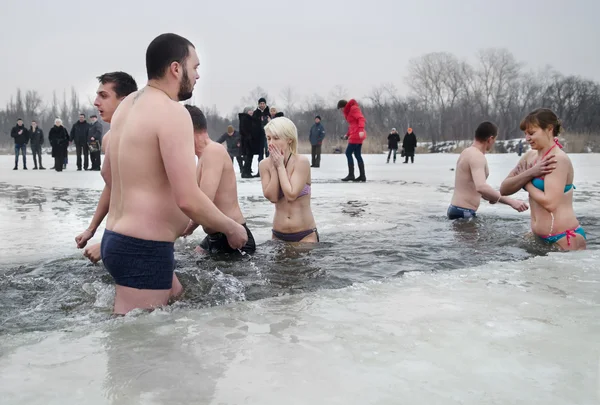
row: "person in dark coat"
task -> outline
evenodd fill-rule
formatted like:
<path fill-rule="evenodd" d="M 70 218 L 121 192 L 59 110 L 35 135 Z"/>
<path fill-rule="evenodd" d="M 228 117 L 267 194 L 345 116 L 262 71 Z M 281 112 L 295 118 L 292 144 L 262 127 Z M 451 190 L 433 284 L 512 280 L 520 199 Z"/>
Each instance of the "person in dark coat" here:
<path fill-rule="evenodd" d="M 321 118 L 318 114 L 315 118 L 315 122 L 310 130 L 309 136 L 309 140 L 311 144 L 311 167 L 316 168 L 320 167 L 322 143 L 325 137 L 325 129 L 321 122 Z"/>
<path fill-rule="evenodd" d="M 272 117 L 271 118 L 270 110 L 266 102 L 266 99 L 261 97 L 258 101 L 258 106 L 253 114 L 254 124 L 254 128 L 253 135 L 256 143 L 255 146 L 256 147 L 255 154 L 258 154 L 258 162 L 260 163 L 266 155 L 268 158 L 268 148 L 264 126 L 266 126 Z M 255 177 L 259 177 L 258 173 Z"/>
<path fill-rule="evenodd" d="M 30 133 L 30 145 L 33 157 L 34 165 L 33 170 L 38 170 L 38 159 L 39 161 L 39 170 L 45 170 L 42 164 L 42 146 L 44 143 L 44 134 L 41 128 L 37 127 L 37 121 L 33 120 L 29 131 Z"/>
<path fill-rule="evenodd" d="M 404 154 L 405 160 L 403 163 L 408 163 L 409 156 L 411 159 L 411 163 L 414 163 L 414 156 L 417 143 L 416 135 L 413 132 L 412 128 L 408 128 L 407 132 L 404 137 L 402 146 Z"/>
<path fill-rule="evenodd" d="M 16 126 L 12 128 L 11 132 L 11 136 L 14 140 L 15 150 L 15 166 L 13 170 L 18 170 L 18 161 L 19 153 L 23 154 L 22 155 L 23 165 L 23 170 L 27 170 L 26 159 L 26 146 L 29 140 L 29 131 L 24 127 L 22 118 L 18 118 Z"/>
<path fill-rule="evenodd" d="M 399 142 L 400 144 L 400 136 L 397 131 L 396 128 L 392 128 L 391 132 L 390 133 L 387 138 L 388 140 L 388 147 L 389 151 L 387 157 L 387 162 L 385 163 L 389 163 L 390 159 L 390 155 L 391 155 L 393 151 L 393 162 L 396 163 L 396 158 Z"/>
<path fill-rule="evenodd" d="M 247 107 L 243 113 L 238 114 L 239 121 L 240 143 L 240 151 L 243 161 L 243 168 L 241 174 L 241 178 L 252 178 L 252 164 L 254 153 L 253 131 L 254 123 L 252 115 L 253 111 L 253 107 Z"/>
<path fill-rule="evenodd" d="M 215 142 L 220 143 L 226 142 L 227 146 L 227 150 L 230 157 L 233 163 L 234 158 L 237 160 L 241 174 L 243 170 L 243 163 L 240 152 L 241 148 L 241 136 L 239 132 L 234 130 L 233 126 L 229 125 L 226 132 Z"/>
<path fill-rule="evenodd" d="M 87 141 L 90 155 L 91 165 L 91 170 L 96 171 L 101 171 L 101 141 L 103 133 L 103 128 L 101 123 L 97 119 L 97 115 L 91 115 L 90 119 L 91 123 L 88 130 L 88 139 Z"/>
<path fill-rule="evenodd" d="M 52 156 L 55 160 L 55 164 L 54 169 L 58 172 L 62 172 L 64 163 L 67 156 L 67 151 L 69 144 L 69 135 L 67 130 L 62 124 L 62 120 L 57 118 L 55 121 L 55 125 L 50 129 L 48 137 L 49 141 L 52 146 Z"/>
<path fill-rule="evenodd" d="M 88 171 L 89 161 L 88 131 L 90 126 L 86 121 L 86 117 L 83 113 L 79 115 L 79 119 L 72 127 L 71 134 L 71 141 L 75 143 L 76 147 L 77 161 L 77 170 L 80 171 L 82 170 L 82 159 L 81 154 L 85 155 L 84 156 L 83 168 Z"/>

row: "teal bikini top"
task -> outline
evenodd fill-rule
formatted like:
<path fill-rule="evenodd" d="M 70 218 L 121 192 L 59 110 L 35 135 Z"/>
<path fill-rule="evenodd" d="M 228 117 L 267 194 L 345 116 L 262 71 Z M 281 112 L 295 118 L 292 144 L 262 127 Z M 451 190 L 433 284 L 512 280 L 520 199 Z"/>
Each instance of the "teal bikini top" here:
<path fill-rule="evenodd" d="M 544 184 L 545 182 L 543 178 L 534 178 L 531 182 L 533 186 L 542 191 L 544 191 L 545 187 Z M 572 184 L 567 184 L 564 189 L 564 193 L 566 193 L 572 189 L 576 189 L 576 187 Z"/>

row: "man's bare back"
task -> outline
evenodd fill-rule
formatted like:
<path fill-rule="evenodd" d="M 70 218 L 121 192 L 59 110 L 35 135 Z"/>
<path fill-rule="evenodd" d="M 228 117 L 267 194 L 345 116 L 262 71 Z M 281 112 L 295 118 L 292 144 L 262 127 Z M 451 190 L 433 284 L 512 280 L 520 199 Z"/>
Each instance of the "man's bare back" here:
<path fill-rule="evenodd" d="M 473 144 L 461 153 L 457 162 L 455 177 L 455 187 L 450 206 L 447 212 L 448 219 L 455 219 L 475 217 L 482 198 L 493 204 L 500 203 L 508 205 L 520 212 L 527 210 L 529 206 L 524 202 L 501 196 L 499 191 L 495 190 L 486 183 L 489 175 L 489 170 L 485 153 L 491 151 L 498 132 L 497 126 L 490 122 L 483 122 L 477 128 Z"/>
<path fill-rule="evenodd" d="M 237 184 L 232 162 L 224 146 L 210 140 L 208 135 L 206 118 L 199 108 L 187 105 L 185 107 L 191 116 L 194 129 L 194 137 L 195 151 L 198 158 L 196 177 L 197 177 L 197 186 L 215 205 L 222 213 L 235 222 L 243 226 L 247 234 L 247 241 L 241 249 L 235 249 L 230 246 L 227 235 L 210 226 L 203 226 L 204 231 L 208 234 L 197 249 L 198 253 L 232 253 L 239 254 L 239 250 L 245 253 L 251 254 L 255 252 L 255 242 L 252 234 L 247 225 L 238 203 Z M 190 221 L 182 236 L 190 236 L 198 226 L 196 222 Z"/>
<path fill-rule="evenodd" d="M 197 173 L 198 185 L 202 191 L 206 193 L 220 211 L 228 217 L 243 225 L 246 222 L 239 206 L 236 176 L 231 160 L 227 151 L 223 145 L 211 141 L 207 145 L 198 161 L 197 168 Z M 208 234 L 216 232 L 214 230 L 204 227 L 204 231 Z M 211 194 L 216 187 L 213 199 Z"/>
<path fill-rule="evenodd" d="M 476 211 L 480 207 L 481 196 L 477 190 L 473 177 L 473 167 L 480 171 L 483 166 L 483 172 L 478 172 L 474 174 L 478 176 L 484 175 L 484 182 L 489 177 L 489 170 L 487 160 L 484 154 L 476 148 L 472 146 L 465 149 L 459 156 L 455 173 L 455 188 L 451 203 L 452 205 Z"/>

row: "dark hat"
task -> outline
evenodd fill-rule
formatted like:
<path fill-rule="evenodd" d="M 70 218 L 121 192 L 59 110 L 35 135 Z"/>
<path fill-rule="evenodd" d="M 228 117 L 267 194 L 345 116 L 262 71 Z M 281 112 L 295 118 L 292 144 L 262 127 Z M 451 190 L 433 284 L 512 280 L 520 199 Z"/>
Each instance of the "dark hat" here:
<path fill-rule="evenodd" d="M 260 104 L 262 102 L 266 103 L 266 99 L 264 97 L 260 97 L 262 98 L 259 98 L 258 103 Z"/>
<path fill-rule="evenodd" d="M 317 119 L 317 117 L 320 121 L 321 119 L 320 115 L 318 115 L 314 118 Z"/>

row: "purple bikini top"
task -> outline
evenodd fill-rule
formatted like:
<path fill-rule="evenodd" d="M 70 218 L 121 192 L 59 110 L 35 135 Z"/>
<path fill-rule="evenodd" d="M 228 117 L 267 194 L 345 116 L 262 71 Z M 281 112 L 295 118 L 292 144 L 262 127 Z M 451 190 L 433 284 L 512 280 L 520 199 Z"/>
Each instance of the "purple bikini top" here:
<path fill-rule="evenodd" d="M 309 184 L 305 184 L 305 185 L 301 191 L 297 198 L 299 198 L 303 196 L 308 195 L 311 193 L 311 187 Z M 279 199 L 280 199 L 284 197 L 284 194 L 281 188 L 280 187 L 279 194 Z"/>

